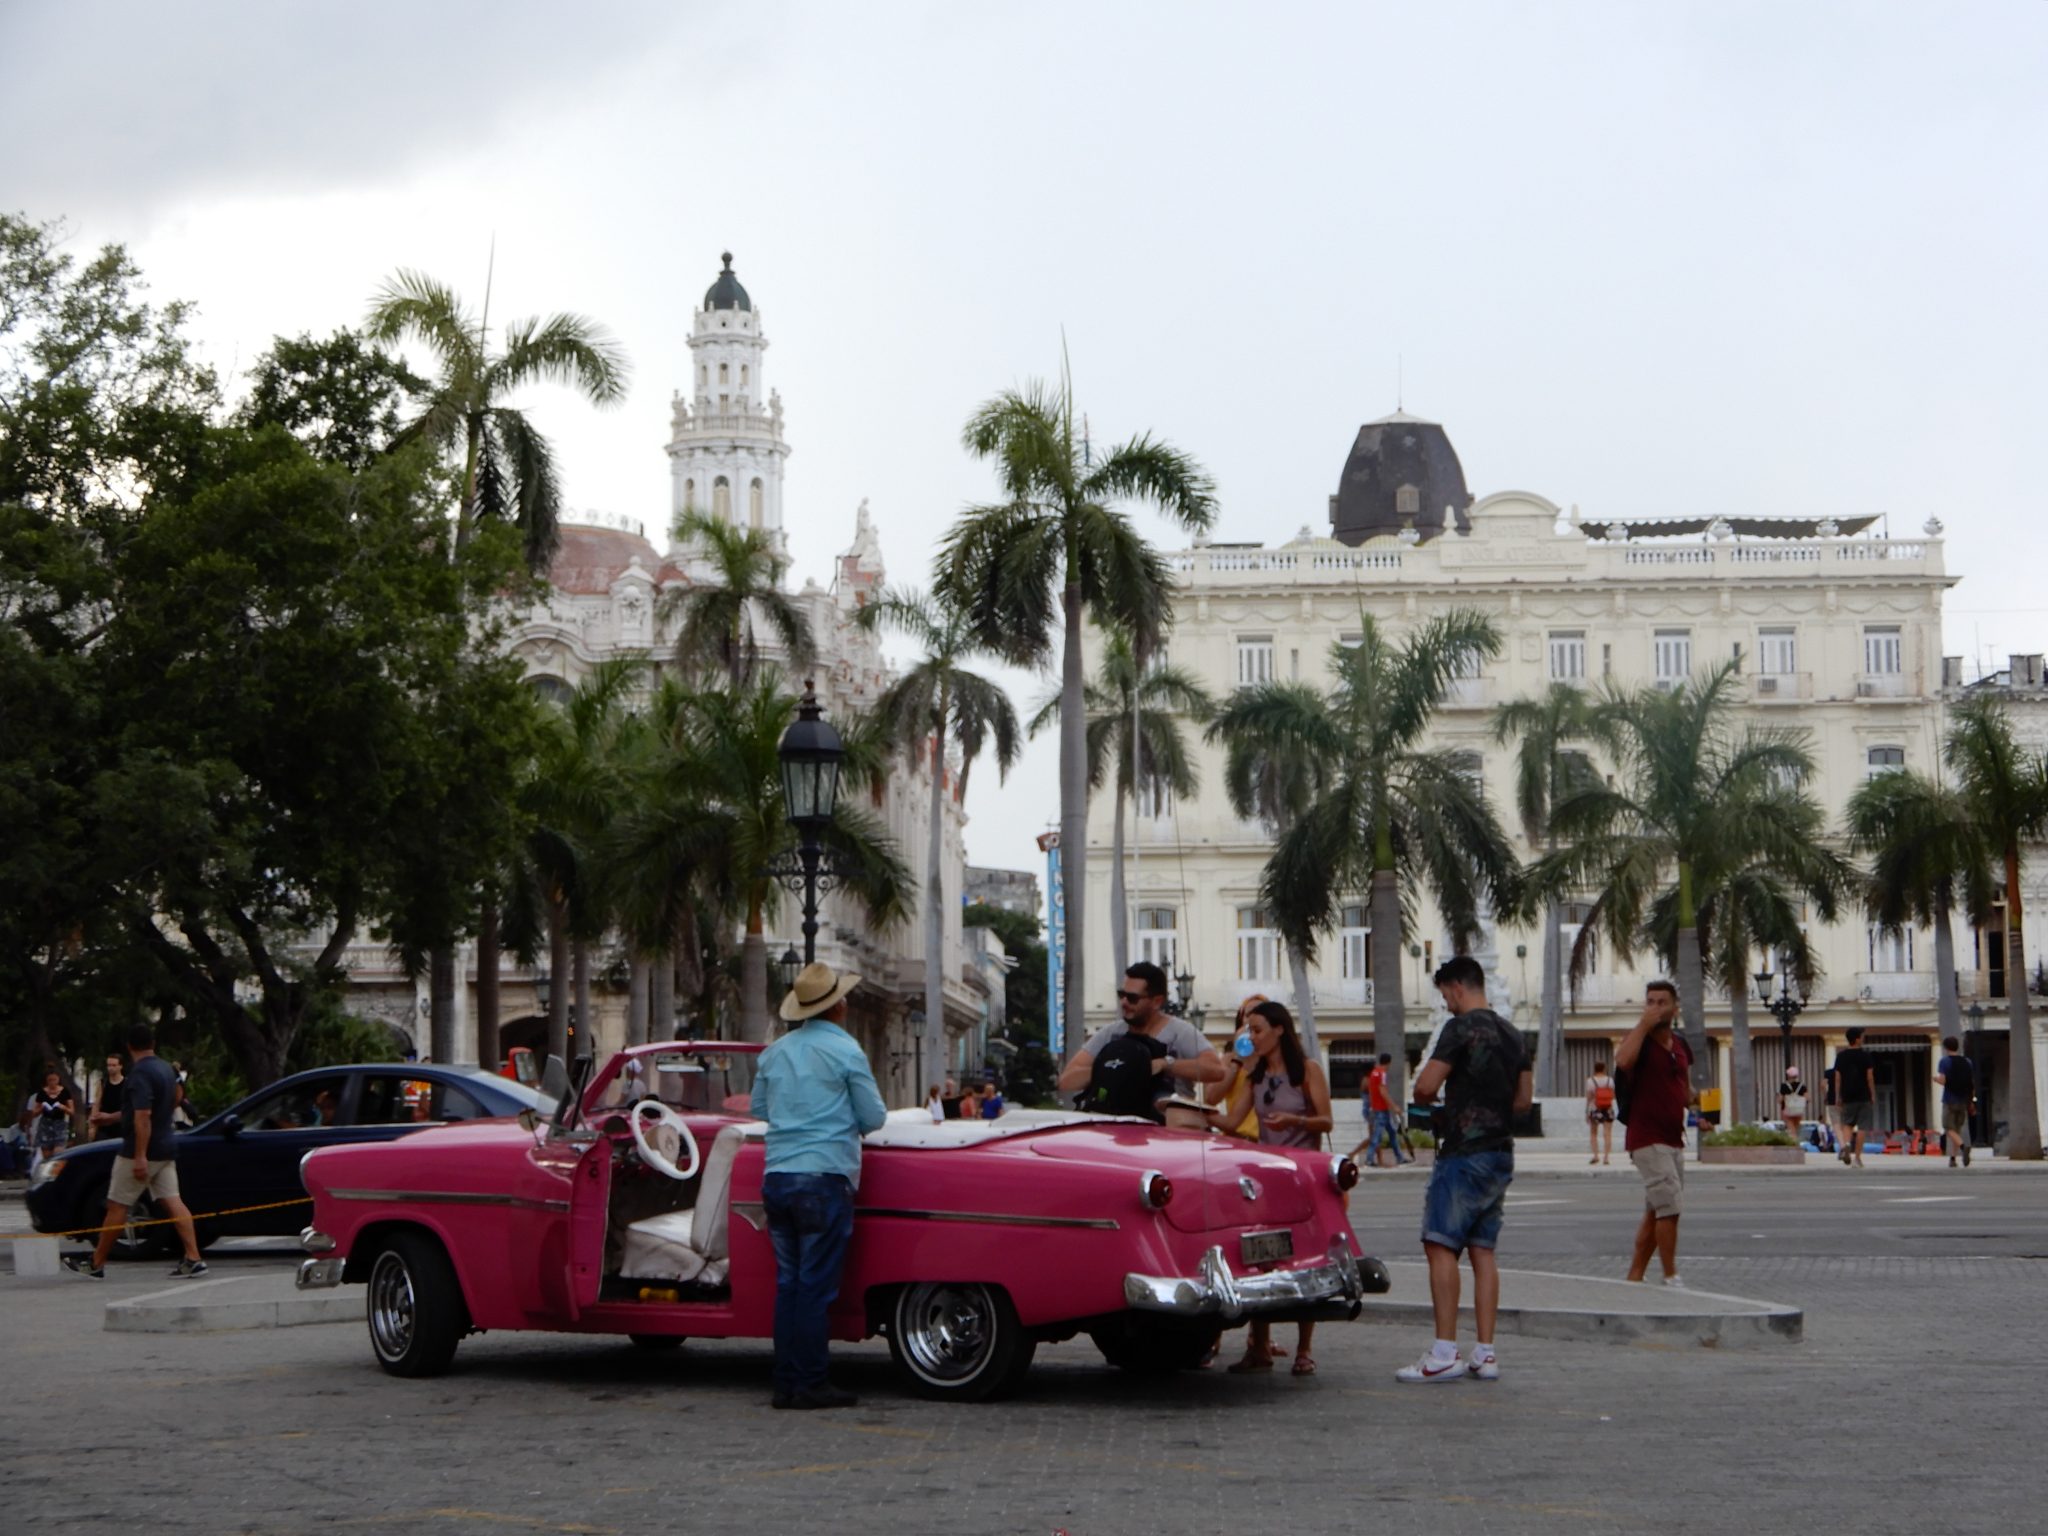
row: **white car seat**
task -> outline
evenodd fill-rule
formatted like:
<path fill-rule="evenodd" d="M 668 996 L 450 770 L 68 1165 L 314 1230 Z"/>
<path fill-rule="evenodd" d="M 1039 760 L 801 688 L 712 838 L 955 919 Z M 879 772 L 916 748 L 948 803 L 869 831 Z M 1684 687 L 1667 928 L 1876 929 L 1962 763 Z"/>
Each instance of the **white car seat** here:
<path fill-rule="evenodd" d="M 729 1260 L 729 1196 L 732 1166 L 743 1139 L 744 1126 L 730 1125 L 719 1131 L 699 1176 L 695 1209 L 661 1213 L 630 1224 L 626 1229 L 620 1275 L 627 1278 L 718 1286 L 726 1282 Z"/>

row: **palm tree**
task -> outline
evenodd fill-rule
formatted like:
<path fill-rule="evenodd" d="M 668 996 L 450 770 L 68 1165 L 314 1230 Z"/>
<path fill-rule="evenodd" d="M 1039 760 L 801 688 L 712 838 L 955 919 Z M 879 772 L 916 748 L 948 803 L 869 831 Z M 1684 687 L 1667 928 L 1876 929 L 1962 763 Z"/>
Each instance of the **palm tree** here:
<path fill-rule="evenodd" d="M 1790 872 L 1814 862 L 1816 833 L 1809 803 L 1797 794 L 1772 791 L 1782 780 L 1803 781 L 1813 771 L 1802 733 L 1755 728 L 1733 735 L 1737 674 L 1732 660 L 1669 692 L 1655 689 L 1607 696 L 1595 709 L 1592 730 L 1616 766 L 1615 783 L 1589 782 L 1552 805 L 1549 827 L 1558 847 L 1531 872 L 1530 892 L 1594 891 L 1581 945 L 1596 928 L 1606 931 L 1616 956 L 1627 961 L 1647 934 L 1654 900 L 1668 888 L 1673 894 L 1675 981 L 1679 992 L 1683 1027 L 1694 1057 L 1694 1082 L 1704 1087 L 1712 1076 L 1705 1038 L 1701 911 L 1715 870 L 1731 871 L 1750 863 Z"/>
<path fill-rule="evenodd" d="M 722 670 L 731 689 L 738 690 L 752 679 L 761 660 L 754 618 L 759 614 L 780 641 L 791 673 L 800 673 L 815 652 L 808 617 L 780 587 L 787 564 L 770 531 L 739 526 L 687 507 L 674 525 L 674 538 L 694 545 L 714 573 L 711 581 L 674 588 L 662 598 L 662 618 L 678 620 L 676 659 L 690 671 Z"/>
<path fill-rule="evenodd" d="M 997 465 L 1004 501 L 968 510 L 941 545 L 936 585 L 942 596 L 969 615 L 978 639 L 991 651 L 1019 664 L 1040 665 L 1050 658 L 1055 627 L 1061 635 L 1060 840 L 1067 934 L 1085 933 L 1087 760 L 1085 748 L 1084 617 L 1103 629 L 1124 631 L 1149 648 L 1170 622 L 1170 576 L 1165 562 L 1112 503 L 1130 498 L 1152 503 L 1182 529 L 1205 531 L 1216 513 L 1213 481 L 1191 457 L 1146 434 L 1136 437 L 1096 458 L 1084 434 L 1076 436 L 1070 381 L 1063 376 L 1060 390 L 1005 391 L 974 412 L 962 435 L 968 451 Z M 1081 945 L 1068 944 L 1063 1009 L 1070 1028 L 1082 1028 L 1087 994 Z"/>
<path fill-rule="evenodd" d="M 1490 618 L 1462 610 L 1428 620 L 1394 646 L 1371 616 L 1362 614 L 1359 642 L 1332 648 L 1336 684 L 1327 695 L 1295 685 L 1266 685 L 1240 692 L 1218 720 L 1223 729 L 1266 741 L 1269 753 L 1307 757 L 1326 776 L 1322 791 L 1279 839 L 1263 873 L 1262 894 L 1285 941 L 1313 958 L 1316 933 L 1328 930 L 1345 893 L 1368 889 L 1372 928 L 1375 1052 L 1393 1057 L 1388 1092 L 1406 1094 L 1406 1018 L 1398 979 L 1405 917 L 1425 890 L 1431 894 L 1460 953 L 1481 927 L 1485 907 L 1501 910 L 1515 896 L 1516 866 L 1505 835 L 1480 786 L 1457 753 L 1424 749 L 1423 739 L 1446 688 L 1471 663 L 1498 653 L 1501 637 Z"/>
<path fill-rule="evenodd" d="M 891 628 L 913 640 L 922 654 L 879 698 L 871 716 L 887 737 L 927 756 L 930 774 L 929 844 L 925 878 L 925 1012 L 923 1061 L 932 1080 L 943 1076 L 946 1048 L 943 980 L 945 975 L 944 826 L 948 744 L 957 747 L 961 758 L 957 793 L 963 804 L 973 760 L 992 744 L 1000 776 L 1005 778 L 1018 753 L 1019 727 L 1015 710 L 1000 685 L 969 669 L 967 663 L 984 652 L 964 614 L 944 602 L 915 591 L 884 589 L 860 609 L 859 622 L 868 629 Z"/>
<path fill-rule="evenodd" d="M 1992 852 L 1962 793 L 1925 775 L 1903 770 L 1880 774 L 1859 786 L 1848 802 L 1846 819 L 1852 850 L 1871 860 L 1865 894 L 1866 915 L 1888 936 L 1919 925 L 1933 929 L 1938 1016 L 1943 1035 L 1961 1035 L 1961 1023 L 1951 916 L 1960 907 L 1975 924 L 1989 924 L 1996 890 L 1991 874 Z"/>
<path fill-rule="evenodd" d="M 1995 700 L 1975 698 L 1957 707 L 1943 757 L 1973 820 L 2002 867 L 2006 916 L 2006 964 L 2009 1028 L 2008 1158 L 2040 1161 L 2042 1149 L 2024 948 L 2021 873 L 2023 847 L 2048 831 L 2048 755 L 2028 752 L 2016 742 L 2007 714 Z"/>
<path fill-rule="evenodd" d="M 1310 714 L 1323 706 L 1314 689 L 1292 683 L 1240 691 L 1217 710 L 1205 731 L 1205 740 L 1225 746 L 1225 792 L 1233 812 L 1242 819 L 1259 821 L 1276 841 L 1285 835 L 1319 797 L 1336 770 L 1333 760 L 1317 755 L 1299 740 L 1280 744 L 1264 730 L 1264 719 L 1282 703 L 1295 714 Z M 1297 1019 L 1306 1050 L 1319 1056 L 1308 955 L 1291 936 L 1286 943 Z"/>
<path fill-rule="evenodd" d="M 766 920 L 779 890 L 768 866 L 794 847 L 795 834 L 785 817 L 777 747 L 797 708 L 774 669 L 766 668 L 744 688 L 685 691 L 672 725 L 674 747 L 699 765 L 703 809 L 713 818 L 708 855 L 700 870 L 705 899 L 717 909 L 744 918 L 740 977 L 742 1035 L 749 1041 L 766 1040 L 768 1028 Z M 840 724 L 850 750 L 841 771 L 841 801 L 825 841 L 844 870 L 840 887 L 859 904 L 871 925 L 885 928 L 907 915 L 915 883 L 875 816 L 847 802 L 844 790 L 861 786 L 875 770 L 876 758 L 856 721 Z"/>
<path fill-rule="evenodd" d="M 1083 691 L 1087 716 L 1085 747 L 1090 791 L 1099 789 L 1115 768 L 1115 797 L 1110 898 L 1114 969 L 1120 977 L 1130 961 L 1129 904 L 1125 887 L 1125 800 L 1136 798 L 1133 774 L 1145 792 L 1190 798 L 1199 790 L 1199 776 L 1180 722 L 1205 720 L 1214 702 L 1191 671 L 1166 665 L 1140 668 L 1128 637 L 1114 633 L 1108 637 L 1096 677 Z M 1061 697 L 1057 692 L 1043 702 L 1028 725 L 1034 737 L 1059 721 Z"/>
<path fill-rule="evenodd" d="M 1590 783 L 1594 769 L 1588 754 L 1570 743 L 1591 739 L 1591 707 L 1585 692 L 1568 684 L 1553 682 L 1544 694 L 1507 703 L 1496 711 L 1492 723 L 1496 742 L 1503 745 L 1520 738 L 1516 759 L 1516 804 L 1530 847 L 1553 853 L 1556 845 L 1550 824 L 1551 809 L 1564 796 Z M 1562 1096 L 1568 1089 L 1564 1065 L 1563 1004 L 1565 961 L 1562 945 L 1562 899 L 1554 891 L 1543 898 L 1543 976 L 1536 1067 L 1536 1092 L 1543 1096 Z"/>
<path fill-rule="evenodd" d="M 510 522 L 520 528 L 529 570 L 544 571 L 557 545 L 561 498 L 550 446 L 521 410 L 503 403 L 524 385 L 546 382 L 568 385 L 601 407 L 624 400 L 629 369 L 623 350 L 601 327 L 585 317 L 566 313 L 511 322 L 496 353 L 488 347 L 487 316 L 473 318 L 450 288 L 418 272 L 402 269 L 375 295 L 365 335 L 380 342 L 419 341 L 433 354 L 438 374 L 424 412 L 401 433 L 463 455 L 455 547 L 465 549 L 480 521 Z"/>

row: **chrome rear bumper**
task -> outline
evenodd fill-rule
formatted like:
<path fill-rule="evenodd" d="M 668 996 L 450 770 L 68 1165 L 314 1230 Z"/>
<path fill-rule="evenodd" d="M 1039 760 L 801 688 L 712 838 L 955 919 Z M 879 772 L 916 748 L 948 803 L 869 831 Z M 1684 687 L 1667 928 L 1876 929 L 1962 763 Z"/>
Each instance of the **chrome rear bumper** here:
<path fill-rule="evenodd" d="M 1195 1277 L 1128 1274 L 1123 1282 L 1126 1304 L 1135 1310 L 1191 1317 L 1215 1315 L 1231 1320 L 1250 1315 L 1282 1314 L 1303 1317 L 1355 1317 L 1366 1293 L 1383 1293 L 1390 1288 L 1390 1276 L 1378 1259 L 1356 1259 L 1344 1238 L 1334 1239 L 1322 1263 L 1240 1276 L 1232 1272 L 1220 1244 L 1204 1253 Z"/>
<path fill-rule="evenodd" d="M 319 1258 L 304 1260 L 298 1268 L 295 1283 L 296 1288 L 301 1290 L 339 1286 L 342 1282 L 345 1260 L 338 1258 Z"/>

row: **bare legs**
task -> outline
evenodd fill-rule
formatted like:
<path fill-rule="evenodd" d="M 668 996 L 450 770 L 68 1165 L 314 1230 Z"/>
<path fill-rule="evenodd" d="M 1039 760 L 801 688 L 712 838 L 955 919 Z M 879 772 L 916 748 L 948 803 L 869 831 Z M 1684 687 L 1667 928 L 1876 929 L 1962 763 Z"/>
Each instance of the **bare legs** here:
<path fill-rule="evenodd" d="M 158 1202 L 172 1221 L 187 1259 L 196 1262 L 200 1256 L 193 1219 L 188 1207 L 178 1197 L 165 1197 Z M 92 1261 L 94 1268 L 103 1268 L 111 1254 L 120 1230 L 125 1223 L 129 1206 L 110 1201 L 105 1208 L 103 1227 L 96 1242 Z"/>
<path fill-rule="evenodd" d="M 1659 1218 L 1647 1206 L 1635 1235 L 1628 1280 L 1636 1283 L 1644 1280 L 1653 1251 L 1659 1261 L 1663 1275 L 1668 1279 L 1676 1274 L 1675 1254 L 1679 1218 L 1675 1216 Z"/>
<path fill-rule="evenodd" d="M 1448 1340 L 1456 1339 L 1461 1285 L 1457 1252 L 1425 1241 L 1436 1338 Z M 1500 1279 L 1494 1250 L 1472 1246 L 1466 1250 L 1474 1276 L 1474 1305 L 1477 1342 L 1487 1345 L 1493 1344 L 1500 1296 Z"/>

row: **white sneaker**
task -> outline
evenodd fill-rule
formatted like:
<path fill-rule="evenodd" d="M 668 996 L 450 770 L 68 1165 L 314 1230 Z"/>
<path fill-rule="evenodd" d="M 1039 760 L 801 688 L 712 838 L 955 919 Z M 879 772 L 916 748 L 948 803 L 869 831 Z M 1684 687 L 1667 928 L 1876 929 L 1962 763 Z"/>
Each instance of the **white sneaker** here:
<path fill-rule="evenodd" d="M 1396 1370 L 1397 1380 L 1406 1383 L 1423 1383 L 1455 1380 L 1466 1375 L 1469 1369 L 1466 1361 L 1461 1357 L 1455 1356 L 1447 1362 L 1440 1360 L 1432 1353 L 1426 1353 L 1416 1363 Z"/>
<path fill-rule="evenodd" d="M 1468 1372 L 1475 1379 L 1491 1381 L 1499 1379 L 1500 1369 L 1497 1355 L 1488 1354 L 1483 1357 L 1474 1356 L 1468 1363 Z"/>
<path fill-rule="evenodd" d="M 1664 1287 L 1683 1290 L 1687 1288 L 1679 1275 L 1674 1273 L 1663 1277 L 1661 1283 Z"/>

